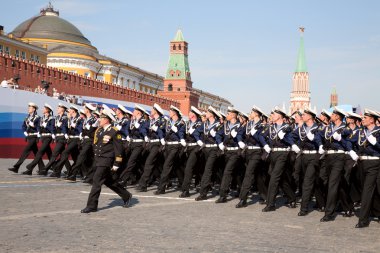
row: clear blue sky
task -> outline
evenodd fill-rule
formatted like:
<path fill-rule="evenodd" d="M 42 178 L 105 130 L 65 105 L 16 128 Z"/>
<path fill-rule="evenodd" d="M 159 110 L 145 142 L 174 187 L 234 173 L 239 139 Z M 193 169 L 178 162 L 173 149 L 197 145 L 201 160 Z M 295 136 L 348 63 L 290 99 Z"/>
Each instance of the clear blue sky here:
<path fill-rule="evenodd" d="M 247 111 L 255 104 L 268 112 L 274 105 L 281 105 L 284 101 L 288 107 L 291 88 L 292 75 L 295 69 L 299 42 L 299 26 L 305 26 L 305 43 L 306 59 L 309 73 L 312 98 L 312 105 L 316 105 L 319 111 L 329 106 L 329 97 L 333 86 L 336 86 L 340 104 L 353 104 L 380 110 L 380 1 L 356 1 L 352 0 L 316 1 L 256 1 L 190 0 L 186 1 L 156 0 L 145 1 L 113 0 L 57 0 L 52 2 L 55 8 L 60 11 L 60 16 L 77 26 L 101 53 L 164 76 L 169 56 L 169 41 L 174 38 L 177 29 L 182 28 L 185 38 L 189 43 L 189 58 L 194 86 L 201 89 L 215 93 L 228 99 L 238 108 Z M 0 24 L 5 26 L 6 32 L 10 32 L 21 22 L 39 13 L 39 9 L 47 5 L 48 0 L 14 0 L 3 3 Z"/>

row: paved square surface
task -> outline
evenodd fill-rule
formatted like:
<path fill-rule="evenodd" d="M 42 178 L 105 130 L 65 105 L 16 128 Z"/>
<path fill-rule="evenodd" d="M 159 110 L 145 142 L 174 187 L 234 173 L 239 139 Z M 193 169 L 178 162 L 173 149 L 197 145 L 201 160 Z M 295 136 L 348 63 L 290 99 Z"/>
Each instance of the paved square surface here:
<path fill-rule="evenodd" d="M 81 214 L 80 210 L 85 207 L 90 186 L 82 183 L 72 183 L 59 179 L 53 179 L 36 175 L 28 176 L 12 173 L 7 170 L 16 160 L 10 159 L 0 159 L 0 252 L 380 252 L 380 224 L 372 220 L 369 229 L 355 229 L 356 217 L 344 218 L 339 214 L 334 222 L 324 223 L 318 221 L 324 214 L 315 211 L 304 217 L 297 217 L 298 209 L 290 209 L 284 206 L 271 213 L 261 213 L 263 206 L 256 203 L 241 209 L 235 209 L 238 199 L 234 199 L 224 204 L 215 204 L 213 199 L 203 202 L 194 202 L 195 195 L 188 199 L 178 199 L 179 192 L 170 192 L 162 196 L 153 196 L 154 186 L 145 193 L 136 193 L 133 188 L 128 188 L 134 195 L 131 208 L 121 208 L 122 200 L 104 185 L 102 192 L 97 213 Z M 26 167 L 22 166 L 19 171 L 24 171 Z"/>

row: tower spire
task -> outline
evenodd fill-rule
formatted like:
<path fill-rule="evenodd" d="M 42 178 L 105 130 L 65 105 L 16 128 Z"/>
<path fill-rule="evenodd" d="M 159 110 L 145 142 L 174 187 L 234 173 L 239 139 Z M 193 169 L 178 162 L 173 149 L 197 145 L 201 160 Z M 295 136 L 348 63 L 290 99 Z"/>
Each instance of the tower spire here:
<path fill-rule="evenodd" d="M 303 36 L 305 29 L 304 27 L 299 27 L 300 32 L 301 34 L 299 52 L 298 50 L 298 55 L 296 71 L 294 72 L 307 72 L 306 61 L 304 46 L 304 40 Z"/>

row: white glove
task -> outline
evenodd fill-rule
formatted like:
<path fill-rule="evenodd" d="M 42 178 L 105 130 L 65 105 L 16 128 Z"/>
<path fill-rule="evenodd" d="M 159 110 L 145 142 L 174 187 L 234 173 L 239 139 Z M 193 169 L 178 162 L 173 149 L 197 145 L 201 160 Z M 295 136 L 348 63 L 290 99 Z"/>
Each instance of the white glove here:
<path fill-rule="evenodd" d="M 145 142 L 149 142 L 149 137 L 147 136 L 145 136 L 144 139 Z"/>
<path fill-rule="evenodd" d="M 83 140 L 82 132 L 81 134 L 80 132 L 79 139 L 82 140 Z"/>
<path fill-rule="evenodd" d="M 121 127 L 121 125 L 118 125 L 117 124 L 116 129 L 120 131 Z"/>
<path fill-rule="evenodd" d="M 52 136 L 53 141 L 56 137 L 53 133 Z"/>
<path fill-rule="evenodd" d="M 88 131 L 89 130 L 91 126 L 88 124 L 86 124 L 85 127 Z M 118 130 L 120 130 L 119 128 Z"/>
<path fill-rule="evenodd" d="M 158 126 L 157 125 L 153 125 L 151 128 L 152 130 L 156 132 L 158 128 Z"/>
<path fill-rule="evenodd" d="M 352 160 L 357 161 L 359 157 L 356 153 L 356 152 L 352 150 L 348 152 L 350 153 L 349 154 L 352 159 Z"/>
<path fill-rule="evenodd" d="M 178 131 L 178 129 L 174 124 L 171 128 L 171 130 L 175 133 L 179 132 Z"/>
<path fill-rule="evenodd" d="M 282 140 L 284 138 L 285 134 L 285 131 L 284 133 L 281 129 L 278 133 L 278 137 Z"/>
<path fill-rule="evenodd" d="M 30 121 L 28 122 L 29 126 L 34 127 L 34 122 Z"/>
<path fill-rule="evenodd" d="M 201 140 L 198 140 L 197 143 L 201 148 L 204 144 Z"/>
<path fill-rule="evenodd" d="M 70 126 L 73 128 L 77 127 L 76 126 L 76 123 L 73 122 L 73 124 L 72 122 Z"/>
<path fill-rule="evenodd" d="M 264 147 L 263 147 L 266 152 L 269 153 L 271 152 L 271 149 L 267 143 Z"/>
<path fill-rule="evenodd" d="M 239 140 L 238 144 L 241 149 L 244 149 L 246 145 L 245 144 L 244 142 L 240 141 Z"/>
<path fill-rule="evenodd" d="M 252 128 L 250 132 L 250 133 L 252 136 L 256 134 L 255 133 L 257 132 L 257 129 L 253 128 Z"/>
<path fill-rule="evenodd" d="M 325 153 L 325 150 L 324 150 L 322 145 L 320 145 L 319 148 L 318 153 L 322 155 Z"/>
<path fill-rule="evenodd" d="M 110 169 L 114 172 L 116 172 L 117 171 L 119 167 L 115 166 L 114 166 Z"/>
<path fill-rule="evenodd" d="M 215 137 L 216 133 L 214 129 L 211 129 L 210 131 L 210 135 L 213 137 Z"/>
<path fill-rule="evenodd" d="M 231 135 L 234 139 L 236 137 L 237 133 L 235 129 L 234 128 L 231 132 Z"/>
<path fill-rule="evenodd" d="M 42 125 L 45 129 L 47 125 L 47 122 L 43 122 Z"/>
<path fill-rule="evenodd" d="M 57 124 L 57 127 L 61 127 L 62 123 L 63 122 L 57 122 L 56 126 Z"/>
<path fill-rule="evenodd" d="M 65 139 L 68 139 L 70 137 L 66 134 L 64 135 Z"/>
<path fill-rule="evenodd" d="M 219 149 L 223 151 L 225 148 L 224 144 L 222 143 L 221 143 L 218 145 Z"/>
<path fill-rule="evenodd" d="M 37 138 L 40 138 L 41 136 L 41 134 L 39 133 L 37 133 Z"/>
<path fill-rule="evenodd" d="M 28 136 L 28 134 L 25 130 L 24 135 L 27 136 Z"/>
<path fill-rule="evenodd" d="M 333 137 L 335 140 L 340 141 L 342 137 L 340 136 L 342 135 L 336 132 L 334 132 Z"/>
<path fill-rule="evenodd" d="M 92 123 L 92 127 L 97 128 L 99 124 L 99 120 L 97 120 L 93 125 Z"/>
<path fill-rule="evenodd" d="M 370 144 L 375 145 L 376 145 L 377 140 L 372 134 L 368 136 L 367 139 Z"/>
<path fill-rule="evenodd" d="M 130 140 L 130 137 L 128 136 L 127 135 L 126 139 L 129 143 Z"/>
<path fill-rule="evenodd" d="M 162 145 L 165 145 L 166 143 L 164 139 L 161 139 L 160 141 Z"/>
<path fill-rule="evenodd" d="M 136 121 L 134 124 L 135 128 L 139 128 L 140 124 Z"/>
<path fill-rule="evenodd" d="M 309 132 L 307 134 L 307 138 L 311 141 L 313 141 L 315 136 L 313 133 Z"/>
<path fill-rule="evenodd" d="M 186 145 L 186 141 L 183 139 L 182 140 L 181 138 L 180 143 L 184 148 Z"/>
<path fill-rule="evenodd" d="M 193 128 L 191 128 L 189 131 L 190 135 L 191 134 L 196 130 Z"/>
<path fill-rule="evenodd" d="M 292 149 L 297 155 L 300 151 L 299 147 L 295 144 L 292 145 Z"/>

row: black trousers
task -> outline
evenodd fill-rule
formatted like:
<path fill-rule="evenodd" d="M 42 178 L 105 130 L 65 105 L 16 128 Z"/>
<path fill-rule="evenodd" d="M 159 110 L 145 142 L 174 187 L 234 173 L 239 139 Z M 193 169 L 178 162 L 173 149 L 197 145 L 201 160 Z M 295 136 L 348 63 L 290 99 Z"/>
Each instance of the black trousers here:
<path fill-rule="evenodd" d="M 72 167 L 69 162 L 69 154 L 73 160 L 75 165 L 77 159 L 79 154 L 79 146 L 80 142 L 79 138 L 73 138 L 68 140 L 67 145 L 65 149 L 62 153 L 60 161 L 55 165 L 54 170 L 57 174 L 61 173 L 63 166 L 66 164 L 67 171 L 69 176 L 72 169 Z"/>
<path fill-rule="evenodd" d="M 326 205 L 325 214 L 328 215 L 333 215 L 335 211 L 338 199 L 339 194 L 339 190 L 340 184 L 343 178 L 344 172 L 345 154 L 326 154 L 326 170 L 328 177 L 328 185 Z"/>
<path fill-rule="evenodd" d="M 120 176 L 121 180 L 125 182 L 133 177 L 136 179 L 138 173 L 137 171 L 139 164 L 142 153 L 144 148 L 142 142 L 132 142 L 129 147 L 127 157 L 128 157 L 128 161 L 126 167 L 123 171 Z"/>
<path fill-rule="evenodd" d="M 248 194 L 253 184 L 255 179 L 255 175 L 257 175 L 257 171 L 262 163 L 261 157 L 262 153 L 261 149 L 257 149 L 253 150 L 246 150 L 244 157 L 247 165 L 246 165 L 244 177 L 240 191 L 239 198 L 242 200 L 247 200 Z M 262 184 L 257 184 L 257 186 L 259 193 L 266 190 L 261 189 Z"/>
<path fill-rule="evenodd" d="M 29 156 L 30 152 L 33 152 L 34 156 L 35 154 L 35 157 L 38 152 L 38 148 L 37 146 L 38 140 L 37 136 L 30 136 L 26 138 L 27 144 L 24 149 L 19 159 L 13 167 L 19 169 L 19 168 L 28 156 Z M 39 167 L 39 170 L 42 170 L 44 167 L 43 161 L 41 159 L 38 163 Z"/>
<path fill-rule="evenodd" d="M 128 191 L 114 178 L 113 177 L 111 173 L 110 167 L 101 166 L 97 166 L 93 178 L 93 182 L 91 190 L 88 199 L 87 203 L 87 207 L 94 209 L 97 209 L 98 205 L 99 195 L 100 197 L 101 189 L 102 185 L 104 184 L 120 196 L 123 200 L 127 200 L 128 199 L 130 195 Z"/>
<path fill-rule="evenodd" d="M 80 170 L 83 176 L 86 175 L 89 169 L 85 169 L 85 163 L 90 159 L 94 159 L 94 155 L 92 146 L 93 140 L 91 139 L 84 139 L 80 146 L 80 151 L 75 163 L 72 167 L 72 168 L 69 175 L 71 175 L 76 176 Z"/>
<path fill-rule="evenodd" d="M 267 204 L 269 206 L 275 206 L 275 200 L 279 187 L 280 183 L 283 190 L 287 197 L 289 202 L 293 202 L 297 199 L 288 179 L 287 175 L 284 174 L 287 168 L 288 156 L 288 151 L 274 151 L 270 157 L 270 166 L 269 170 L 270 178 L 268 189 Z"/>
<path fill-rule="evenodd" d="M 166 145 L 164 153 L 165 159 L 162 172 L 160 178 L 160 182 L 158 188 L 158 190 L 164 190 L 169 181 L 170 177 L 170 173 L 172 172 L 176 162 L 177 162 L 178 155 L 180 150 L 180 145 L 178 144 L 175 144 L 171 145 Z"/>
<path fill-rule="evenodd" d="M 148 155 L 145 161 L 144 170 L 143 168 L 143 173 L 139 181 L 139 185 L 142 187 L 147 187 L 147 184 L 151 177 L 154 170 L 158 169 L 157 166 L 157 161 L 159 160 L 160 152 L 160 143 L 158 142 L 156 143 L 149 143 L 147 149 Z"/>
<path fill-rule="evenodd" d="M 42 137 L 41 140 L 42 144 L 35 157 L 33 161 L 27 165 L 27 169 L 31 171 L 33 171 L 34 167 L 38 164 L 42 162 L 43 155 L 46 154 L 47 154 L 49 160 L 50 160 L 52 155 L 52 151 L 50 145 L 52 138 L 49 136 L 45 137 Z"/>
<path fill-rule="evenodd" d="M 230 186 L 232 179 L 232 174 L 235 169 L 237 164 L 239 160 L 239 157 L 238 150 L 227 150 L 224 155 L 225 161 L 225 167 L 223 173 L 220 189 L 219 193 L 221 198 L 222 197 L 227 197 L 228 191 L 229 193 Z"/>
<path fill-rule="evenodd" d="M 57 159 L 61 154 L 64 150 L 66 145 L 66 141 L 64 137 L 58 137 L 56 140 L 56 144 L 54 149 L 53 149 L 51 158 L 50 158 L 48 163 L 45 167 L 44 170 L 47 171 L 52 168 L 52 166 L 56 163 Z"/>
<path fill-rule="evenodd" d="M 182 185 L 182 191 L 189 191 L 191 183 L 193 177 L 193 173 L 197 165 L 199 165 L 200 161 L 200 148 L 197 144 L 196 146 L 187 147 L 187 152 L 186 150 L 187 155 L 187 159 L 186 164 L 184 170 L 184 177 Z"/>
<path fill-rule="evenodd" d="M 378 192 L 379 191 L 380 184 L 379 186 L 380 180 L 380 160 L 359 160 L 359 166 L 362 169 L 364 177 L 364 182 L 361 200 L 361 207 L 359 217 L 359 221 L 368 222 L 369 220 L 371 209 L 374 193 L 377 185 Z"/>
<path fill-rule="evenodd" d="M 308 211 L 308 205 L 312 197 L 316 179 L 318 174 L 319 168 L 319 155 L 317 154 L 303 154 L 299 157 L 301 164 L 301 166 L 303 174 L 302 193 L 301 210 L 304 211 Z"/>
<path fill-rule="evenodd" d="M 213 172 L 215 168 L 215 166 L 218 160 L 218 148 L 216 147 L 205 147 L 207 148 L 203 148 L 203 153 L 205 157 L 205 165 L 203 174 L 201 180 L 200 194 L 203 195 L 207 195 L 208 191 L 211 189 L 211 180 Z"/>

